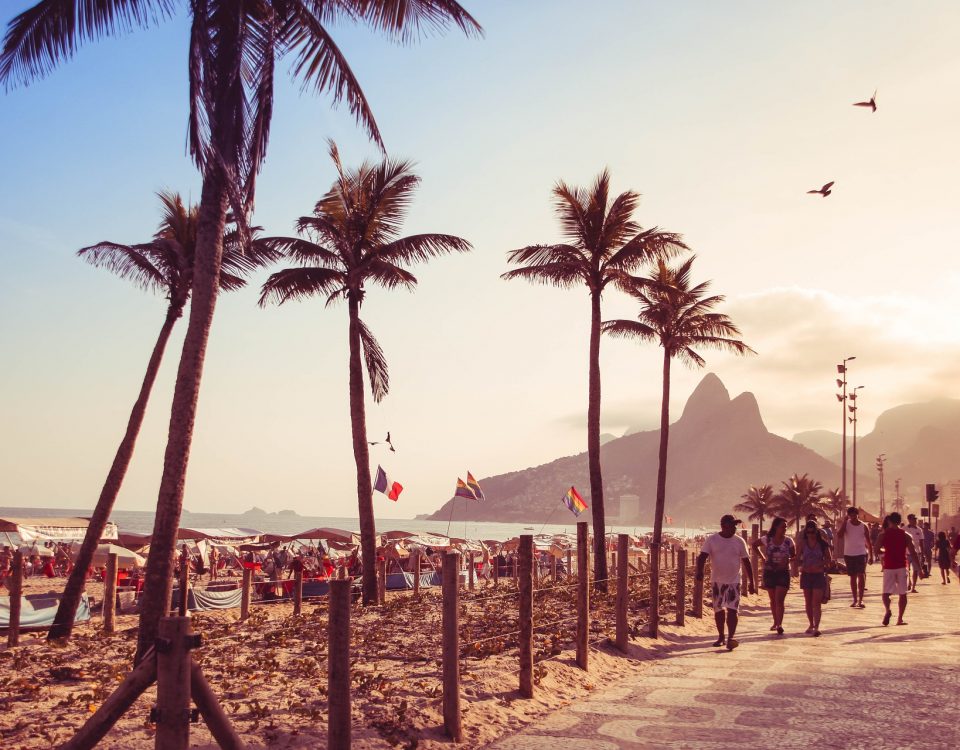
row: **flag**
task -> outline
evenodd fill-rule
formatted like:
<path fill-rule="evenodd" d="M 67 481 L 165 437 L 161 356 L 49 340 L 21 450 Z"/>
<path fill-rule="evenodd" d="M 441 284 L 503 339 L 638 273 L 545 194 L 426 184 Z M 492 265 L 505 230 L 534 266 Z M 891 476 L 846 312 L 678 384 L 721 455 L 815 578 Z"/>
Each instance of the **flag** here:
<path fill-rule="evenodd" d="M 673 518 L 669 516 L 665 516 L 665 519 L 667 523 L 671 525 L 674 523 L 674 519 Z"/>
<path fill-rule="evenodd" d="M 377 473 L 374 485 L 374 490 L 385 494 L 390 500 L 397 501 L 399 496 L 403 489 L 402 485 L 396 482 L 391 481 L 382 467 L 378 465 Z"/>
<path fill-rule="evenodd" d="M 572 485 L 571 487 L 563 497 L 562 501 L 574 515 L 578 517 L 588 506 L 580 495 Z"/>
<path fill-rule="evenodd" d="M 477 500 L 477 497 L 472 490 L 462 479 L 458 477 L 454 498 L 458 497 L 470 500 Z"/>
<path fill-rule="evenodd" d="M 467 475 L 467 479 L 466 483 L 475 496 L 477 500 L 481 501 L 485 500 L 485 497 L 478 482 L 468 470 Z"/>

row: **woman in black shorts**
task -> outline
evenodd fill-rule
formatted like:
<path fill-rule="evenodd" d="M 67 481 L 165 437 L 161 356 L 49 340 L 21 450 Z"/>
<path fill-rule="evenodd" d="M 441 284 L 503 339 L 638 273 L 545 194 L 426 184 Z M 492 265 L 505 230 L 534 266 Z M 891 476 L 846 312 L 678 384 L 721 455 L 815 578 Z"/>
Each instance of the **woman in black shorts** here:
<path fill-rule="evenodd" d="M 785 598 L 790 585 L 790 563 L 795 556 L 796 550 L 793 540 L 786 535 L 787 523 L 783 517 L 775 517 L 766 536 L 756 540 L 753 545 L 759 556 L 763 561 L 763 576 L 762 587 L 768 591 L 773 622 L 770 630 L 780 634 L 784 632 L 782 626 Z"/>
<path fill-rule="evenodd" d="M 815 521 L 807 521 L 798 553 L 800 561 L 800 586 L 804 593 L 806 613 L 809 621 L 809 626 L 806 632 L 820 637 L 821 606 L 826 587 L 826 567 L 831 559 L 830 547 L 823 538 Z"/>
<path fill-rule="evenodd" d="M 935 547 L 937 554 L 937 560 L 941 575 L 943 585 L 950 584 L 950 573 L 951 557 L 950 544 L 945 531 L 940 531 L 935 542 Z"/>

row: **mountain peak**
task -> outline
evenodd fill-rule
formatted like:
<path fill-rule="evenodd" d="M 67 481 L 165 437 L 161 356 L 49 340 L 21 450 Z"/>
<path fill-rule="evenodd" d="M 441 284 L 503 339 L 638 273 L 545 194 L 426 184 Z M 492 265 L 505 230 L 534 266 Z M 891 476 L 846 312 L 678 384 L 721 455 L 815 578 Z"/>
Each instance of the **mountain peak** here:
<path fill-rule="evenodd" d="M 726 406 L 730 403 L 729 393 L 718 376 L 711 372 L 706 374 L 697 386 L 687 401 L 680 420 L 697 419 L 708 416 L 715 411 Z"/>

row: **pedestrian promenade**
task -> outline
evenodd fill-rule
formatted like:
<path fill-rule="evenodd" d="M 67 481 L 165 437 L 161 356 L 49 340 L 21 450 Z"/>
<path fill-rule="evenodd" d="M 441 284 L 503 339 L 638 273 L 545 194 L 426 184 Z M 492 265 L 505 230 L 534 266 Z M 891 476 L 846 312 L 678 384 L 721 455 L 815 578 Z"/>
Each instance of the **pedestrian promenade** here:
<path fill-rule="evenodd" d="M 741 646 L 732 652 L 711 646 L 715 636 L 705 636 L 696 644 L 681 644 L 657 662 L 638 665 L 637 675 L 539 720 L 519 734 L 504 738 L 493 746 L 497 750 L 616 750 L 620 748 L 775 748 L 892 750 L 906 748 L 956 748 L 960 740 L 956 709 L 960 693 L 960 588 L 954 578 L 950 586 L 941 586 L 939 572 L 919 584 L 919 593 L 910 595 L 904 626 L 883 626 L 880 567 L 869 567 L 864 609 L 852 608 L 847 576 L 833 576 L 833 600 L 824 606 L 820 638 L 807 635 L 802 595 L 795 585 L 788 594 L 783 636 L 771 634 L 766 592 L 746 599 L 737 634 Z"/>

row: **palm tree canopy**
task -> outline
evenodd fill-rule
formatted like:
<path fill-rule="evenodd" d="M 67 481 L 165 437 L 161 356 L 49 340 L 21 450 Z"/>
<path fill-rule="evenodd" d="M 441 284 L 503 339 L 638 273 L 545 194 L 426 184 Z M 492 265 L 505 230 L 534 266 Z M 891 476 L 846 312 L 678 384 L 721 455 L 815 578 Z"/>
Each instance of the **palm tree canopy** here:
<path fill-rule="evenodd" d="M 713 308 L 725 299 L 720 295 L 707 296 L 709 282 L 692 285 L 691 268 L 696 256 L 692 256 L 675 268 L 671 268 L 662 260 L 658 261 L 656 271 L 649 277 L 638 277 L 622 273 L 617 279 L 618 286 L 641 303 L 637 321 L 621 320 L 604 321 L 603 332 L 613 336 L 658 342 L 671 358 L 678 357 L 687 364 L 698 367 L 704 366 L 705 360 L 693 347 L 706 347 L 726 350 L 739 355 L 754 354 L 754 350 L 735 337 L 740 335 L 738 327 L 724 314 L 712 312 Z"/>
<path fill-rule="evenodd" d="M 27 83 L 45 75 L 74 54 L 81 43 L 154 25 L 171 17 L 180 7 L 188 7 L 192 17 L 189 44 L 189 141 L 191 154 L 205 175 L 212 169 L 219 171 L 226 181 L 233 210 L 242 228 L 252 206 L 256 176 L 266 153 L 272 115 L 276 61 L 286 56 L 292 59 L 292 73 L 303 85 L 331 95 L 336 103 L 345 100 L 352 114 L 382 149 L 384 144 L 368 102 L 347 61 L 329 33 L 327 27 L 344 20 L 364 23 L 405 43 L 422 32 L 454 25 L 468 34 L 482 33 L 477 21 L 453 0 L 42 0 L 10 20 L 0 54 L 0 79 L 7 87 Z M 231 123 L 232 143 L 214 143 L 211 136 L 211 122 Z M 222 69 L 225 59 L 232 59 L 231 70 Z M 219 54 L 226 50 L 237 50 L 239 54 Z"/>
<path fill-rule="evenodd" d="M 655 259 L 671 256 L 687 249 L 679 235 L 654 228 L 644 230 L 631 218 L 640 201 L 640 194 L 628 190 L 610 200 L 610 175 L 605 169 L 589 189 L 569 186 L 560 180 L 553 189 L 554 207 L 561 226 L 564 242 L 550 245 L 533 245 L 510 251 L 508 261 L 521 266 L 503 274 L 504 279 L 524 278 L 536 282 L 567 288 L 583 283 L 595 294 L 601 294 L 605 287 L 623 273 L 635 272 Z"/>
<path fill-rule="evenodd" d="M 401 287 L 413 290 L 418 280 L 405 266 L 454 252 L 468 252 L 472 246 L 466 239 L 446 234 L 423 234 L 400 236 L 403 220 L 419 182 L 410 162 L 385 159 L 375 164 L 366 162 L 356 169 L 344 169 L 336 145 L 330 142 L 330 154 L 337 171 L 337 178 L 330 190 L 317 202 L 311 215 L 300 217 L 296 223 L 298 237 L 268 237 L 254 240 L 253 247 L 283 255 L 297 265 L 272 274 L 262 286 L 260 306 L 323 295 L 329 305 L 341 299 L 354 299 L 361 306 L 368 283 L 390 289 Z M 379 402 L 389 389 L 386 363 L 382 350 L 367 326 L 361 322 L 361 339 L 374 398 Z"/>
<path fill-rule="evenodd" d="M 744 502 L 739 503 L 734 506 L 735 511 L 748 514 L 748 519 L 752 521 L 758 521 L 762 524 L 764 519 L 771 514 L 775 493 L 770 483 L 759 486 L 751 486 L 746 494 L 741 496 Z"/>
<path fill-rule="evenodd" d="M 824 516 L 824 509 L 821 503 L 822 487 L 820 482 L 809 478 L 807 474 L 801 475 L 793 474 L 790 478 L 782 483 L 782 488 L 775 498 L 774 505 L 775 511 L 787 519 L 798 523 L 808 515 L 813 514 L 820 516 Z"/>
<path fill-rule="evenodd" d="M 172 306 L 181 308 L 186 304 L 191 288 L 197 237 L 198 206 L 185 205 L 179 193 L 162 191 L 157 193 L 162 206 L 162 218 L 151 242 L 131 245 L 105 241 L 80 249 L 77 254 L 92 265 L 106 269 L 148 291 L 163 293 Z M 242 287 L 247 283 L 242 276 L 281 257 L 280 253 L 265 247 L 242 248 L 236 229 L 231 229 L 225 234 L 222 267 L 219 282 L 221 291 L 231 291 Z"/>

